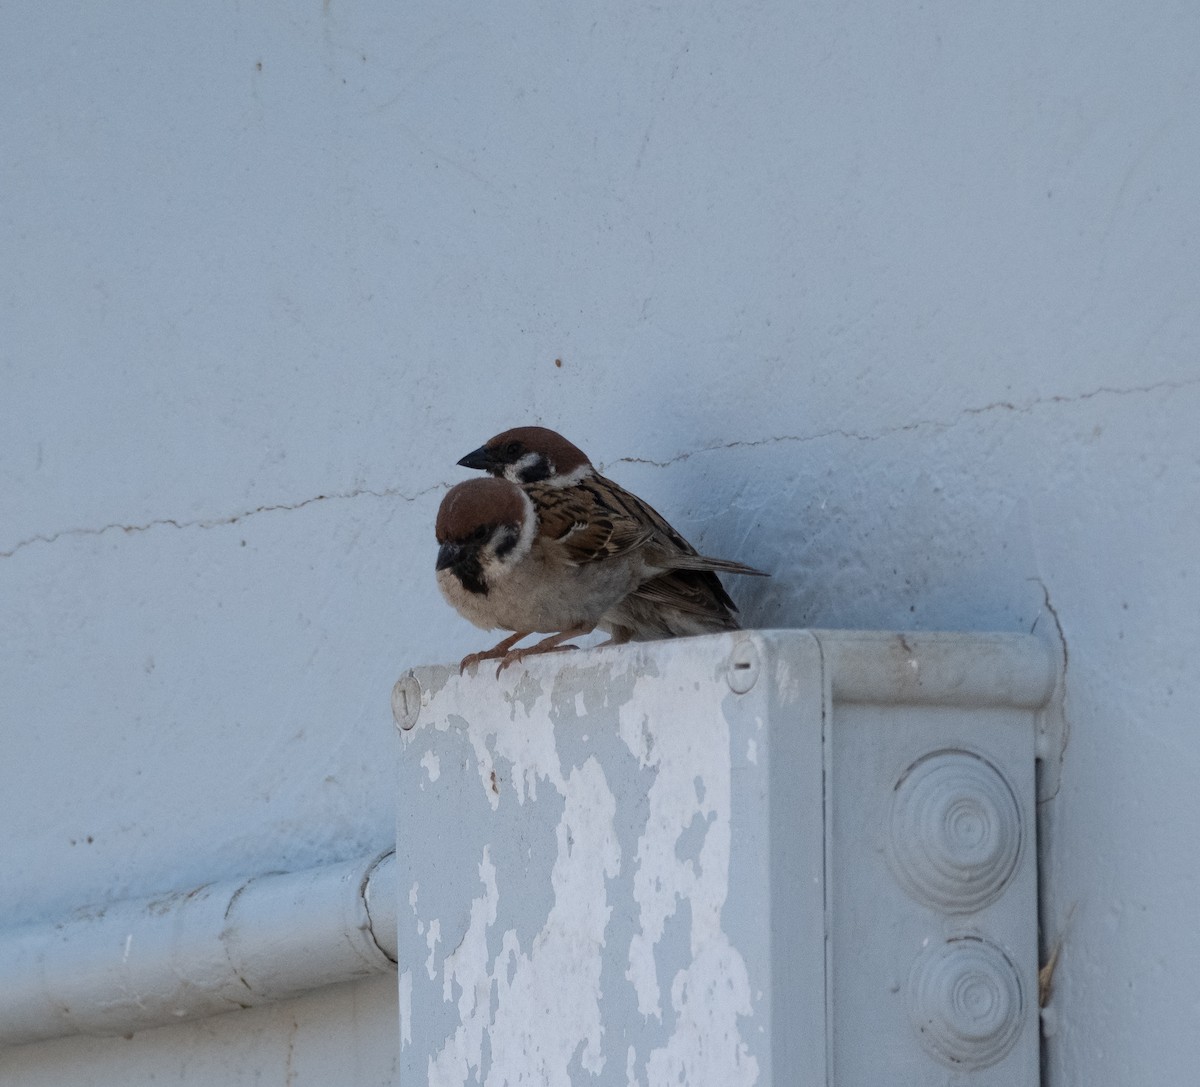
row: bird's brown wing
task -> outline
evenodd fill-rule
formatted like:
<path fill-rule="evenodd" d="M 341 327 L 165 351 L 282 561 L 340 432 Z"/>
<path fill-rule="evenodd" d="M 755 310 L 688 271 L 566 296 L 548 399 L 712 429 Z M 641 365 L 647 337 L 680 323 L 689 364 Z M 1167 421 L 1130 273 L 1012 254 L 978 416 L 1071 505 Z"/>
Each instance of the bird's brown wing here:
<path fill-rule="evenodd" d="M 650 505 L 618 484 L 602 476 L 593 477 L 592 486 L 604 502 L 635 522 L 651 528 L 660 541 L 671 545 L 682 554 L 696 554 L 695 548 L 679 533 Z"/>
<path fill-rule="evenodd" d="M 697 571 L 674 571 L 653 578 L 639 586 L 632 595 L 655 605 L 670 608 L 695 616 L 718 618 L 730 617 L 738 610 L 715 574 Z"/>
<path fill-rule="evenodd" d="M 690 579 L 694 584 L 719 585 L 715 577 L 703 577 L 715 571 L 754 576 L 770 576 L 764 572 L 735 560 L 721 559 L 702 555 L 654 509 L 635 495 L 605 477 L 595 476 L 595 489 L 610 507 L 619 509 L 632 520 L 653 529 L 654 541 L 647 554 L 648 561 L 674 571 L 688 571 L 700 574 L 700 578 Z"/>
<path fill-rule="evenodd" d="M 720 559 L 693 553 L 686 555 L 667 555 L 662 560 L 662 565 L 674 571 L 716 572 L 763 577 L 770 577 L 768 573 L 734 560 Z"/>
<path fill-rule="evenodd" d="M 718 572 L 758 576 L 770 576 L 754 568 L 731 560 L 715 559 L 695 553 L 681 554 L 662 547 L 657 537 L 653 544 L 646 546 L 646 558 L 651 564 L 667 568 L 665 572 L 644 583 L 635 590 L 635 596 L 693 615 L 718 616 L 731 620 L 737 608 L 717 576 Z"/>
<path fill-rule="evenodd" d="M 762 572 L 736 561 L 703 556 L 656 511 L 635 495 L 605 477 L 593 475 L 565 489 L 544 484 L 528 484 L 525 489 L 538 512 L 541 536 L 561 546 L 568 560 L 578 565 L 616 556 L 645 546 L 647 563 L 671 571 L 676 585 L 685 590 L 733 607 L 713 571 L 764 576 Z"/>
<path fill-rule="evenodd" d="M 567 489 L 535 484 L 526 486 L 526 492 L 532 500 L 539 517 L 539 534 L 544 540 L 557 546 L 568 562 L 579 565 L 622 555 L 648 542 L 654 535 L 654 530 L 630 516 L 623 510 L 605 501 L 602 494 L 585 482 Z"/>

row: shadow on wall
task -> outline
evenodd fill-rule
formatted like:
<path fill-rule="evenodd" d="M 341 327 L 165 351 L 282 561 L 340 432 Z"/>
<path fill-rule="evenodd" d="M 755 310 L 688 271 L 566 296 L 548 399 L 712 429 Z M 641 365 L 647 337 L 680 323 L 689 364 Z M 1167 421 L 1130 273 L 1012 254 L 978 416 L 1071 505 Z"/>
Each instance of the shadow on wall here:
<path fill-rule="evenodd" d="M 732 557 L 770 571 L 772 579 L 725 578 L 746 627 L 1030 631 L 1044 612 L 1046 597 L 1036 559 L 1035 538 L 1027 501 L 1005 492 L 1003 472 L 983 477 L 966 450 L 929 449 L 914 430 L 871 442 L 837 436 L 805 442 L 780 442 L 701 453 L 678 459 L 664 468 L 632 463 L 615 464 L 610 473 L 658 506 L 700 550 Z M 966 432 L 960 436 L 969 446 L 976 440 Z"/>

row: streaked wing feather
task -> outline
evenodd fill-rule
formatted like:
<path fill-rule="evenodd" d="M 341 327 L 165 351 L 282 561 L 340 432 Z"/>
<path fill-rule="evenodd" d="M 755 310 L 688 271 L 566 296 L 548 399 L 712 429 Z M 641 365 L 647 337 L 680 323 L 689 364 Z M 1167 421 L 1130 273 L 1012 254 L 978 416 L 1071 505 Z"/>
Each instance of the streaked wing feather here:
<path fill-rule="evenodd" d="M 703 556 L 694 552 L 688 555 L 668 556 L 663 561 L 671 570 L 688 571 L 718 571 L 723 573 L 766 577 L 771 576 L 765 572 L 736 561 Z"/>
<path fill-rule="evenodd" d="M 639 586 L 632 595 L 653 604 L 698 616 L 719 616 L 724 612 L 733 613 L 737 611 L 736 606 L 713 574 L 710 580 L 695 572 L 680 572 L 661 575 Z"/>
<path fill-rule="evenodd" d="M 539 514 L 539 535 L 560 546 L 567 560 L 577 565 L 622 555 L 644 544 L 654 536 L 653 530 L 606 503 L 586 483 L 567 489 L 533 485 L 526 489 Z"/>
<path fill-rule="evenodd" d="M 655 559 L 664 558 L 664 564 L 674 570 L 719 571 L 732 574 L 756 576 L 771 576 L 764 572 L 737 561 L 703 556 L 652 507 L 637 496 L 604 477 L 597 476 L 597 481 L 604 489 L 610 500 L 610 504 L 623 506 L 628 516 L 641 523 L 653 526 L 657 538 L 655 542 L 661 546 L 656 551 L 667 552 L 666 556 L 656 552 Z M 674 547 L 671 551 L 664 545 L 668 542 Z"/>
<path fill-rule="evenodd" d="M 652 507 L 642 499 L 605 477 L 597 476 L 597 480 L 609 498 L 611 505 L 622 507 L 625 514 L 641 524 L 651 526 L 656 534 L 669 542 L 683 554 L 696 554 L 695 548 L 678 532 Z"/>
<path fill-rule="evenodd" d="M 635 549 L 651 539 L 652 533 L 643 530 L 639 531 L 637 526 L 608 519 L 597 519 L 585 524 L 577 524 L 558 541 L 573 562 L 581 564 L 619 556 Z"/>

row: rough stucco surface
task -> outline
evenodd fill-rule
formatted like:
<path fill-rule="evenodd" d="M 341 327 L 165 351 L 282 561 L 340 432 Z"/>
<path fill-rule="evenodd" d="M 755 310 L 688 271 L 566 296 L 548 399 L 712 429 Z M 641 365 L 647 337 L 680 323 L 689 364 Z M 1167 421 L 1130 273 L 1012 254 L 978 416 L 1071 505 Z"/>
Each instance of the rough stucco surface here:
<path fill-rule="evenodd" d="M 1059 795 L 1043 807 L 1048 936 L 1066 933 L 1053 999 L 1049 1083 L 1186 1082 L 1198 1057 L 1197 823 L 1200 480 L 1200 210 L 1194 180 L 1200 170 L 1200 9 L 1186 3 L 1068 3 L 1055 6 L 832 4 L 653 8 L 632 4 L 395 5 L 17 6 L 0 41 L 0 313 L 0 687 L 2 916 L 7 925 L 211 879 L 351 857 L 385 845 L 392 834 L 390 683 L 411 663 L 453 659 L 484 641 L 440 603 L 431 574 L 430 523 L 457 458 L 504 425 L 538 421 L 561 429 L 704 548 L 772 570 L 771 582 L 733 585 L 749 625 L 1022 630 L 1057 623 L 1066 641 L 1069 742 Z M 396 999 L 387 983 L 116 1041 L 74 1040 L 0 1054 L 0 1078 L 13 1084 L 319 1082 L 389 1083 L 394 1066 Z"/>

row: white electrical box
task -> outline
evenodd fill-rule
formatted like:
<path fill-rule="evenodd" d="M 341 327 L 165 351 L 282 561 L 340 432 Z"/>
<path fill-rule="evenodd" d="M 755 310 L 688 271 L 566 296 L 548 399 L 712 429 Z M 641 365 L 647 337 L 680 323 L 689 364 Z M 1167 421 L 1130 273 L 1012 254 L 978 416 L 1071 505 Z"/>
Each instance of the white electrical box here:
<path fill-rule="evenodd" d="M 1058 663 L 1048 644 L 1021 635 L 755 631 L 600 649 L 533 659 L 496 677 L 494 664 L 460 676 L 456 668 L 420 668 L 399 680 L 392 699 L 402 738 L 397 845 L 402 1083 L 437 1085 L 819 1085 L 940 1084 L 1033 1087 L 1038 1083 L 1036 759 L 1055 746 L 1051 706 Z"/>

